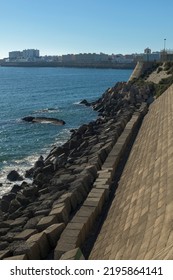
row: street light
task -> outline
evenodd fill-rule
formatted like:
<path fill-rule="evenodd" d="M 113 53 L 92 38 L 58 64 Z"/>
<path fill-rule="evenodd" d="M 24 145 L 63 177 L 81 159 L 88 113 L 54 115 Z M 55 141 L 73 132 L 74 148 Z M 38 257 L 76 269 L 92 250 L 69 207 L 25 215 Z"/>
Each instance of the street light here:
<path fill-rule="evenodd" d="M 164 51 L 165 53 L 166 45 L 166 39 L 164 39 Z"/>

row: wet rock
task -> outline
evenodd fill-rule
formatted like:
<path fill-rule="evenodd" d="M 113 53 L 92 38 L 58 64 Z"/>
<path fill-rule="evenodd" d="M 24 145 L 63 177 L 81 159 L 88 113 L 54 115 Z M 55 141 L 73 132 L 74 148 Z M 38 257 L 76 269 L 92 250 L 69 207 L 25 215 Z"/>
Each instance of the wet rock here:
<path fill-rule="evenodd" d="M 46 165 L 44 165 L 44 161 L 43 156 L 40 156 L 38 160 L 36 161 L 34 165 L 34 169 L 41 168 L 42 168 Z"/>
<path fill-rule="evenodd" d="M 29 170 L 26 170 L 25 175 L 26 178 L 31 178 L 32 177 L 34 172 L 34 168 L 30 168 Z"/>
<path fill-rule="evenodd" d="M 86 106 L 90 106 L 90 103 L 85 99 L 84 99 L 79 103 L 82 104 Z"/>
<path fill-rule="evenodd" d="M 7 179 L 10 181 L 22 181 L 23 179 L 19 174 L 17 171 L 13 170 L 12 171 L 11 170 L 7 176 Z"/>
<path fill-rule="evenodd" d="M 22 186 L 20 185 L 15 184 L 12 188 L 11 191 L 11 193 L 15 193 L 15 194 L 22 190 Z"/>
<path fill-rule="evenodd" d="M 21 119 L 27 122 L 32 122 L 34 119 L 34 117 L 30 116 L 28 116 Z"/>
<path fill-rule="evenodd" d="M 36 117 L 29 116 L 22 118 L 23 121 L 35 123 L 49 123 L 57 125 L 65 125 L 65 121 L 58 119 L 54 118 L 40 117 Z"/>

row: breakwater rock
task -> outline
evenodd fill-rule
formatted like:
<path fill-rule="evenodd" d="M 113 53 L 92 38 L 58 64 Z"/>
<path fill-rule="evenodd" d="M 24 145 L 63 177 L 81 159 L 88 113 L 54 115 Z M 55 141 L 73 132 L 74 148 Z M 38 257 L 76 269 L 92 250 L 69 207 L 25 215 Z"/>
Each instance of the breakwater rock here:
<path fill-rule="evenodd" d="M 65 121 L 54 118 L 42 117 L 38 117 L 28 116 L 21 119 L 23 120 L 23 121 L 35 123 L 49 123 L 57 125 L 65 125 Z"/>
<path fill-rule="evenodd" d="M 85 240 L 79 228 L 82 226 L 82 233 L 83 229 L 82 219 L 91 213 L 93 217 L 89 219 L 91 229 L 91 223 L 96 217 L 95 212 L 92 212 L 97 202 L 97 194 L 103 191 L 102 187 L 110 183 L 110 178 L 107 178 L 107 174 L 113 176 L 114 167 L 109 167 L 111 160 L 115 158 L 115 154 L 119 155 L 118 150 L 125 136 L 123 136 L 114 153 L 106 164 L 105 162 L 123 131 L 126 125 L 135 113 L 138 115 L 133 118 L 135 122 L 141 112 L 141 105 L 149 99 L 152 95 L 152 88 L 148 86 L 141 88 L 129 83 L 118 83 L 107 91 L 96 101 L 88 104 L 100 113 L 98 119 L 71 131 L 71 136 L 69 140 L 61 146 L 55 146 L 44 160 L 42 155 L 32 168 L 26 172 L 26 177 L 32 178 L 32 183 L 27 183 L 24 178 L 23 183 L 14 185 L 9 193 L 3 196 L 0 202 L 0 259 L 45 259 L 58 245 L 58 251 L 54 254 L 55 258 L 59 258 L 63 252 L 76 248 L 70 243 L 75 239 L 74 232 L 79 234 L 78 242 L 75 246 L 80 244 Z M 99 190 L 94 191 L 90 200 L 85 203 L 85 207 L 81 208 L 85 200 L 92 189 L 95 182 L 104 164 L 105 166 L 103 177 L 99 183 Z M 69 223 L 73 218 L 78 209 L 81 209 L 81 216 L 76 219 L 74 223 Z M 126 137 L 127 139 L 130 130 L 128 128 Z M 64 229 L 68 229 L 68 234 L 64 233 Z M 61 236 L 61 243 L 56 244 Z M 99 201 L 99 209 L 101 209 L 101 205 Z M 134 123 L 130 124 L 133 128 Z"/>

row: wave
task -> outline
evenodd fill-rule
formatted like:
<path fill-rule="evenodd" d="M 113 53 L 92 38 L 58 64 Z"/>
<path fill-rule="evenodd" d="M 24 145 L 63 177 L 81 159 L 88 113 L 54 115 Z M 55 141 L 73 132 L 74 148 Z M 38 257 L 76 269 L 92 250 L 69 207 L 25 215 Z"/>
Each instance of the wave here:
<path fill-rule="evenodd" d="M 34 114 L 37 113 L 37 114 L 42 113 L 53 113 L 61 111 L 57 108 L 42 108 L 44 109 L 40 109 L 33 112 Z"/>
<path fill-rule="evenodd" d="M 81 99 L 80 101 L 74 102 L 73 105 L 83 105 L 81 103 Z"/>
<path fill-rule="evenodd" d="M 6 193 L 8 193 L 11 189 L 14 184 L 13 182 L 8 182 L 7 177 L 8 173 L 12 170 L 16 170 L 24 179 L 24 181 L 28 182 L 32 182 L 29 178 L 25 178 L 25 171 L 33 167 L 35 163 L 41 155 L 45 158 L 47 157 L 53 147 L 62 145 L 66 142 L 70 135 L 70 130 L 68 129 L 64 129 L 55 139 L 54 143 L 51 144 L 41 150 L 40 153 L 35 153 L 31 155 L 25 157 L 21 159 L 17 159 L 9 161 L 8 158 L 3 158 L 3 162 L 2 160 L 3 165 L 2 169 L 0 171 L 0 198 Z M 17 184 L 21 184 L 21 180 L 20 182 L 14 182 Z"/>

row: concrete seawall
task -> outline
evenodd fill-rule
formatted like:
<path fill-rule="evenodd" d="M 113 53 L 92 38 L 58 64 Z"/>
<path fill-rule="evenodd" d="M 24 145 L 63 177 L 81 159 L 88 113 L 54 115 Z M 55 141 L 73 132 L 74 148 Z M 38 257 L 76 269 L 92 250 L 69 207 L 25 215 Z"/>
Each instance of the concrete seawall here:
<path fill-rule="evenodd" d="M 116 195 L 112 203 L 106 219 L 103 225 L 96 241 L 90 255 L 90 259 L 126 259 L 134 260 L 136 259 L 173 260 L 173 234 L 172 223 L 173 201 L 173 148 L 173 132 L 172 128 L 173 114 L 173 86 L 172 86 L 150 106 L 149 112 L 145 117 L 138 135 L 131 152 L 117 188 Z"/>

